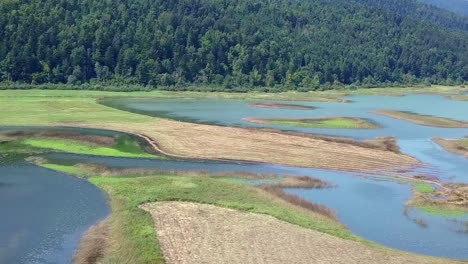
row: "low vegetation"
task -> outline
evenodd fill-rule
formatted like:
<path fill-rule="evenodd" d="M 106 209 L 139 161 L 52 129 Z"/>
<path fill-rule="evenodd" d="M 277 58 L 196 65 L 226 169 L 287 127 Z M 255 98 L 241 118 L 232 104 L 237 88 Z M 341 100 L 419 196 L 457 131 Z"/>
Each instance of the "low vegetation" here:
<path fill-rule="evenodd" d="M 378 126 L 366 120 L 358 118 L 344 117 L 332 117 L 328 118 L 304 119 L 279 119 L 251 118 L 246 118 L 242 120 L 253 123 L 264 124 L 287 126 L 307 128 L 318 128 L 341 129 L 373 129 L 378 128 Z"/>
<path fill-rule="evenodd" d="M 426 184 L 418 184 L 413 185 L 414 189 L 413 196 L 406 204 L 410 206 L 419 209 L 432 215 L 447 216 L 462 216 L 468 214 L 468 184 L 458 184 L 452 183 L 442 184 L 439 188 Z"/>
<path fill-rule="evenodd" d="M 434 138 L 433 141 L 440 145 L 443 148 L 447 151 L 458 154 L 462 155 L 466 158 L 468 158 L 468 138 L 464 139 L 452 140 L 438 138 Z"/>
<path fill-rule="evenodd" d="M 421 193 L 431 193 L 435 191 L 436 189 L 436 188 L 430 185 L 426 184 L 416 184 L 415 188 L 416 190 L 417 191 Z"/>
<path fill-rule="evenodd" d="M 410 122 L 421 125 L 428 126 L 450 128 L 468 128 L 468 122 L 455 120 L 451 119 L 431 116 L 417 114 L 415 113 L 399 111 L 387 110 L 381 110 L 377 111 L 373 111 L 373 113 L 393 118 Z"/>

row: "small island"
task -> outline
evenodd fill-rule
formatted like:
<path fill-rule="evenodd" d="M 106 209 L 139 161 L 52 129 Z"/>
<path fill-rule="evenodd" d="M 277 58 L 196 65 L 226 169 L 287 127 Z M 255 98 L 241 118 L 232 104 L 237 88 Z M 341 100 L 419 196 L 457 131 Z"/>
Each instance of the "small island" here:
<path fill-rule="evenodd" d="M 299 119 L 275 118 L 270 119 L 264 118 L 244 118 L 243 121 L 259 124 L 264 124 L 277 125 L 297 127 L 308 128 L 318 128 L 341 129 L 374 129 L 379 128 L 379 126 L 364 119 L 353 117 L 329 117 L 327 118 Z"/>
<path fill-rule="evenodd" d="M 432 140 L 439 145 L 447 151 L 458 154 L 462 155 L 466 158 L 468 158 L 468 138 L 462 139 L 452 139 L 454 140 L 449 139 L 435 138 Z"/>
<path fill-rule="evenodd" d="M 250 103 L 249 105 L 250 107 L 261 108 L 283 109 L 294 110 L 311 110 L 316 109 L 316 107 L 303 105 L 293 104 L 273 103 Z"/>
<path fill-rule="evenodd" d="M 451 119 L 418 114 L 410 112 L 401 111 L 385 110 L 379 110 L 377 111 L 373 111 L 372 113 L 392 118 L 406 121 L 414 123 L 419 125 L 436 127 L 449 128 L 468 128 L 468 122 Z"/>

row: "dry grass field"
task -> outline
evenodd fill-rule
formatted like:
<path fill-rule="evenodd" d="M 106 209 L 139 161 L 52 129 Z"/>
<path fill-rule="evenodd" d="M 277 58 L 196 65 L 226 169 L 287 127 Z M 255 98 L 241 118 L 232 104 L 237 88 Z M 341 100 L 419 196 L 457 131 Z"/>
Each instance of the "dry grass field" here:
<path fill-rule="evenodd" d="M 423 264 L 436 263 L 457 263 L 453 261 L 420 256 L 366 245 L 357 242 L 346 240 L 284 222 L 270 216 L 245 212 L 203 204 L 179 202 L 157 202 L 140 206 L 152 215 L 154 220 L 163 255 L 167 264 L 183 264 L 202 263 L 209 264 L 228 263 L 232 264 L 259 263 L 277 264 L 290 263 L 302 263 L 306 264 L 315 263 L 370 264 L 381 263 L 396 264 L 419 263 Z"/>

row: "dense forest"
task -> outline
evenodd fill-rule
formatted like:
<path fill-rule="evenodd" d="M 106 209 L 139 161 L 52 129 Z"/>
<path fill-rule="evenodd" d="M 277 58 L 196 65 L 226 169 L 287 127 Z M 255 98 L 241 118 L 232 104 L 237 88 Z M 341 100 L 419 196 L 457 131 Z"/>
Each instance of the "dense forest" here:
<path fill-rule="evenodd" d="M 78 84 L 91 82 L 118 85 L 140 84 L 149 87 L 180 87 L 190 85 L 212 85 L 227 90 L 243 87 L 282 87 L 308 90 L 340 87 L 344 85 L 369 86 L 386 84 L 441 83 L 465 83 L 468 79 L 468 18 L 410 0 L 172 0 L 2 0 L 0 4 L 0 81 L 34 84 L 51 83 Z"/>
<path fill-rule="evenodd" d="M 468 0 L 419 0 L 422 2 L 436 6 L 462 15 L 468 16 Z"/>

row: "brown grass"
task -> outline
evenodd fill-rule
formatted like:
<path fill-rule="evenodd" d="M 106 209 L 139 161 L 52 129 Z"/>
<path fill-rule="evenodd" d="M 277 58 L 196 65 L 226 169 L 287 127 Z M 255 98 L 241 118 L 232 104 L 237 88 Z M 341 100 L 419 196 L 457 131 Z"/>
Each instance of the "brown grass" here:
<path fill-rule="evenodd" d="M 392 171 L 420 165 L 417 160 L 408 156 L 381 149 L 376 145 L 366 142 L 355 142 L 349 139 L 340 139 L 327 137 L 304 135 L 297 133 L 284 133 L 277 131 L 215 126 L 172 121 L 173 120 L 161 120 L 152 124 L 135 125 L 131 127 L 124 124 L 107 124 L 105 128 L 125 132 L 145 137 L 159 152 L 173 157 L 218 160 L 231 160 L 272 163 L 300 167 L 307 167 L 372 173 L 376 170 L 388 170 Z M 94 127 L 92 126 L 78 125 L 85 127 Z"/>
<path fill-rule="evenodd" d="M 438 144 L 447 151 L 458 154 L 462 155 L 466 158 L 468 158 L 468 139 L 452 140 L 443 139 L 439 138 L 434 138 L 433 141 Z"/>
<path fill-rule="evenodd" d="M 282 177 L 280 182 L 268 185 L 281 188 L 304 188 L 317 189 L 330 188 L 335 186 L 319 179 L 313 178 L 306 176 L 286 176 Z"/>
<path fill-rule="evenodd" d="M 410 263 L 414 264 L 447 263 L 460 263 L 451 260 L 420 256 L 404 252 L 383 249 L 366 245 L 356 242 L 342 239 L 287 223 L 270 216 L 227 209 L 211 205 L 182 202 L 157 202 L 142 205 L 141 208 L 151 213 L 166 263 L 171 264 L 205 263 L 207 264 L 230 263 L 234 264 L 255 263 L 281 264 L 285 263 L 308 264 L 312 263 L 365 264 L 385 263 L 392 264 Z"/>
<path fill-rule="evenodd" d="M 281 109 L 300 110 L 312 110 L 316 108 L 317 107 L 302 105 L 292 104 L 272 103 L 253 103 L 249 104 L 250 107 L 263 108 Z"/>
<path fill-rule="evenodd" d="M 260 187 L 265 191 L 276 197 L 277 197 L 291 204 L 302 208 L 314 212 L 331 219 L 336 220 L 337 215 L 334 211 L 322 205 L 315 204 L 299 197 L 294 195 L 291 195 L 285 192 L 282 187 L 269 185 Z"/>
<path fill-rule="evenodd" d="M 407 112 L 387 110 L 380 110 L 371 112 L 373 113 L 393 118 L 410 122 L 421 125 L 428 126 L 450 128 L 468 128 L 468 122 L 444 118 L 418 114 Z"/>
<path fill-rule="evenodd" d="M 75 264 L 84 264 L 99 263 L 99 260 L 104 256 L 109 243 L 110 229 L 110 219 L 108 218 L 95 225 L 88 229 L 81 239 L 80 244 L 73 258 L 72 262 Z"/>
<path fill-rule="evenodd" d="M 429 205 L 437 208 L 459 210 L 468 212 L 468 184 L 454 183 L 446 183 L 448 184 L 443 184 L 443 188 L 438 189 L 433 192 L 428 193 L 414 192 L 412 197 L 407 203 L 407 205 L 412 206 L 424 206 Z"/>

